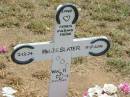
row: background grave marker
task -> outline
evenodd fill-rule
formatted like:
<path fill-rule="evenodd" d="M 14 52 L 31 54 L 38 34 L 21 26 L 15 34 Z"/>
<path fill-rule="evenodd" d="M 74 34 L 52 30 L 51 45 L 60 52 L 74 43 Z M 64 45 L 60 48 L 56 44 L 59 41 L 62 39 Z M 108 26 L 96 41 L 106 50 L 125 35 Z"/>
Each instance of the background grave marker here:
<path fill-rule="evenodd" d="M 69 78 L 69 74 L 71 61 L 71 57 L 90 56 L 88 55 L 94 56 L 98 56 L 102 55 L 106 52 L 107 52 L 110 47 L 110 44 L 107 38 L 104 36 L 97 37 L 85 38 L 74 39 L 75 25 L 79 15 L 78 16 L 78 11 L 75 5 L 71 4 L 64 4 L 66 5 L 61 5 L 57 8 L 56 21 L 54 37 L 53 41 L 36 43 L 31 43 L 21 44 L 17 45 L 14 49 L 14 51 L 11 56 L 12 60 L 16 63 L 21 64 L 26 64 L 30 63 L 34 61 L 46 60 L 49 59 L 53 61 L 51 68 L 51 78 L 49 84 L 49 97 L 66 97 L 67 95 L 68 84 Z"/>

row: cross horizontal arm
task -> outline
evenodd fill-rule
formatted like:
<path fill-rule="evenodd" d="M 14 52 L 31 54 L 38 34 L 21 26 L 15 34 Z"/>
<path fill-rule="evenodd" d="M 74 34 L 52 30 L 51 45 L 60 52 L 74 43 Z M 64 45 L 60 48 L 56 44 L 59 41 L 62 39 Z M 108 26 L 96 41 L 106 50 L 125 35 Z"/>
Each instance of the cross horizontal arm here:
<path fill-rule="evenodd" d="M 15 49 L 14 52 L 13 51 L 11 58 L 12 56 L 13 61 L 19 64 L 26 64 L 31 62 L 34 61 L 47 60 L 52 59 L 52 55 L 55 53 L 63 54 L 66 53 L 71 53 L 71 57 L 89 56 L 91 55 L 92 56 L 98 56 L 104 54 L 110 47 L 109 41 L 108 41 L 106 37 L 102 36 L 103 37 L 94 37 L 88 38 L 74 39 L 72 45 L 73 46 L 64 46 L 64 44 L 57 47 L 55 47 L 55 44 L 51 42 L 32 43 L 24 44 L 17 45 L 14 49 Z"/>
<path fill-rule="evenodd" d="M 102 36 L 100 37 L 94 37 L 88 38 L 74 39 L 73 46 L 73 47 L 77 46 L 78 48 L 78 50 L 77 51 L 73 51 L 72 53 L 72 57 L 76 57 L 87 56 L 100 56 L 107 52 L 109 50 L 110 46 L 110 44 L 107 38 L 108 37 Z"/>
<path fill-rule="evenodd" d="M 53 54 L 44 54 L 42 53 L 46 53 L 49 51 L 45 51 L 43 50 L 48 50 L 49 48 L 53 48 L 53 44 L 49 41 L 47 42 L 40 42 L 34 43 L 20 44 L 14 47 L 14 50 L 11 56 L 12 59 L 15 63 L 20 64 L 27 64 L 33 62 L 31 61 L 35 61 L 44 60 L 51 59 L 52 55 Z"/>

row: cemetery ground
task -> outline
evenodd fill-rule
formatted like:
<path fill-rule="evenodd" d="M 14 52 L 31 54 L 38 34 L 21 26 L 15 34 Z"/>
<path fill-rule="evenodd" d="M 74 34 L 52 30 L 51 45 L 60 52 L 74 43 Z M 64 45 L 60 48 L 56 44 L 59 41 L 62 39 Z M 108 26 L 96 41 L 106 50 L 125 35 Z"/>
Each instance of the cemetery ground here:
<path fill-rule="evenodd" d="M 83 57 L 73 59 L 71 66 L 69 89 L 69 97 L 81 97 L 84 90 L 97 84 L 102 85 L 106 83 L 111 83 L 116 85 L 120 83 L 125 81 L 130 83 L 130 0 L 61 0 L 4 0 L 0 0 L 0 45 L 4 45 L 8 48 L 8 52 L 5 54 L 0 54 L 0 89 L 5 86 L 10 86 L 15 88 L 18 92 L 16 97 L 47 97 L 48 89 L 48 83 L 49 79 L 51 62 L 50 60 L 46 61 L 36 62 L 26 65 L 18 65 L 12 62 L 10 56 L 12 52 L 15 45 L 20 43 L 39 42 L 49 41 L 52 40 L 55 18 L 55 10 L 58 5 L 62 3 L 69 2 L 75 3 L 79 9 L 80 17 L 76 25 L 76 29 L 75 36 L 77 38 L 82 37 L 101 36 L 105 36 L 109 37 L 111 44 L 111 49 L 105 55 L 98 57 Z"/>

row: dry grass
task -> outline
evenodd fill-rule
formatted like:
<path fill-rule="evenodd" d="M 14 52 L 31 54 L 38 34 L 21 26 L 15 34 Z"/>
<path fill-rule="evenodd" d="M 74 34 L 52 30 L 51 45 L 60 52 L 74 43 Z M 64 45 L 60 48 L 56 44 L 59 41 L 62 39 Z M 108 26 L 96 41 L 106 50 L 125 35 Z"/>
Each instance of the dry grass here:
<path fill-rule="evenodd" d="M 0 70 L 0 79 L 5 79 L 7 75 L 7 74 L 6 70 Z"/>
<path fill-rule="evenodd" d="M 23 90 L 25 92 L 19 91 L 20 93 L 19 94 L 16 94 L 16 97 L 38 97 L 36 94 L 36 91 L 31 91 L 31 92 L 28 92 L 28 90 Z M 39 97 L 40 97 L 40 96 Z"/>
<path fill-rule="evenodd" d="M 23 84 L 23 82 L 22 78 L 15 76 L 8 76 L 6 79 L 6 80 L 5 84 L 10 86 L 14 86 L 17 87 Z"/>
<path fill-rule="evenodd" d="M 49 74 L 48 71 L 39 71 L 34 73 L 33 72 L 32 77 L 36 78 L 40 80 L 47 80 L 49 78 Z"/>
<path fill-rule="evenodd" d="M 71 97 L 80 97 L 80 93 L 76 90 L 74 89 L 71 89 L 70 87 L 68 96 Z"/>
<path fill-rule="evenodd" d="M 107 65 L 111 67 L 110 70 L 110 71 L 114 69 L 115 71 L 116 69 L 118 73 L 119 72 L 123 74 L 123 75 L 127 75 L 125 74 L 130 75 L 130 62 L 125 61 L 122 59 L 112 59 L 107 61 Z"/>
<path fill-rule="evenodd" d="M 50 31 L 50 27 L 48 27 L 52 24 L 48 22 L 50 21 L 44 20 L 32 20 L 27 26 L 27 28 L 34 32 L 36 33 L 34 34 L 41 34 L 45 35 L 47 31 Z"/>
<path fill-rule="evenodd" d="M 4 63 L 0 63 L 0 70 L 2 70 L 6 68 L 6 64 Z"/>

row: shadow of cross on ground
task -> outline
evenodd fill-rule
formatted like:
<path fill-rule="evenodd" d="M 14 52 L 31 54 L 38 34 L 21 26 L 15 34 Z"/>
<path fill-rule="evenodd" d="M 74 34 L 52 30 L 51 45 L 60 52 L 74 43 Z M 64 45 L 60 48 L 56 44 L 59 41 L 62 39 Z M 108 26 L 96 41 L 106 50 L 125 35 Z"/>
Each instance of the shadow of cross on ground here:
<path fill-rule="evenodd" d="M 74 39 L 75 25 L 76 21 L 78 20 L 79 14 L 77 9 L 75 5 L 73 4 L 66 4 L 62 5 L 59 5 L 57 8 L 56 19 L 56 23 L 55 28 L 54 37 L 53 41 L 44 42 L 30 43 L 20 44 L 14 47 L 14 50 L 11 56 L 12 59 L 15 63 L 20 64 L 28 64 L 34 61 L 48 60 L 51 59 L 53 63 L 52 62 L 51 69 L 51 78 L 49 82 L 49 97 L 67 97 L 67 93 L 68 87 L 70 66 L 71 62 L 71 58 L 83 56 L 98 56 L 102 55 L 109 50 L 110 46 L 110 44 L 107 38 L 108 37 L 102 36 L 98 37 L 82 38 Z"/>

